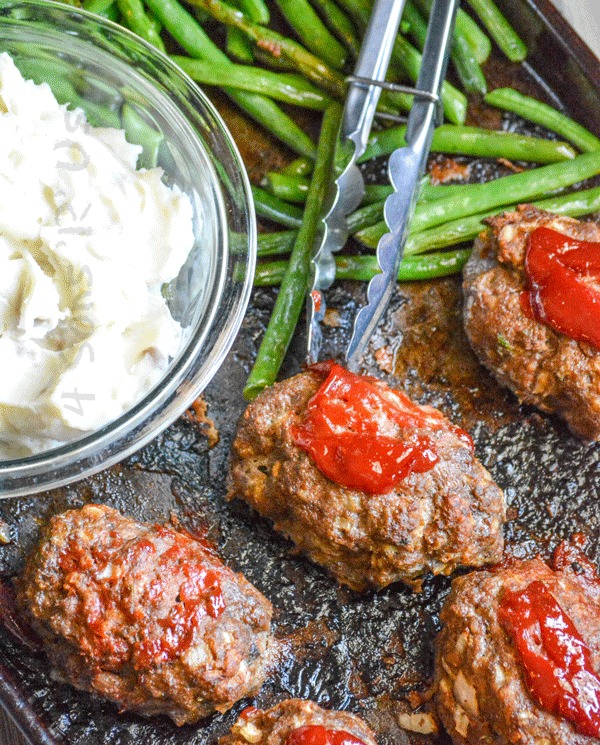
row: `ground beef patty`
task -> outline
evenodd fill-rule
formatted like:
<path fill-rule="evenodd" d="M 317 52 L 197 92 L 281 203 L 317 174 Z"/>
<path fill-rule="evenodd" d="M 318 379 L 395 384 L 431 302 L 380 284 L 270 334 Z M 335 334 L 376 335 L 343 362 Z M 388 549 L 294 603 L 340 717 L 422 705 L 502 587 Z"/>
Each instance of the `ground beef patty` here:
<path fill-rule="evenodd" d="M 600 439 L 600 351 L 585 343 L 580 343 L 525 315 L 519 300 L 526 283 L 524 264 L 528 236 L 538 227 L 544 226 L 579 240 L 600 241 L 600 226 L 556 215 L 525 205 L 512 212 L 488 219 L 489 229 L 476 240 L 474 250 L 464 270 L 464 316 L 465 328 L 471 344 L 481 363 L 491 370 L 500 383 L 511 389 L 523 402 L 534 405 L 547 412 L 554 412 L 564 418 L 573 432 L 591 439 Z"/>
<path fill-rule="evenodd" d="M 504 593 L 522 590 L 536 580 L 541 581 L 570 618 L 592 654 L 592 663 L 597 674 L 600 670 L 600 586 L 595 578 L 579 575 L 570 569 L 554 571 L 539 559 L 513 563 L 496 571 L 477 571 L 454 580 L 451 593 L 441 613 L 443 628 L 436 642 L 435 687 L 435 703 L 438 714 L 456 745 L 481 745 L 489 743 L 500 745 L 590 745 L 599 741 L 577 733 L 570 722 L 539 707 L 530 694 L 514 642 L 497 617 Z"/>
<path fill-rule="evenodd" d="M 229 498 L 240 497 L 275 524 L 275 528 L 291 538 L 311 559 L 327 568 L 340 582 L 354 589 L 380 588 L 398 580 L 414 585 L 425 572 L 450 573 L 460 565 L 479 566 L 500 561 L 503 549 L 502 526 L 505 514 L 503 495 L 463 438 L 456 434 L 447 420 L 443 429 L 426 431 L 440 458 L 433 468 L 423 473 L 412 473 L 387 494 L 367 494 L 341 486 L 323 475 L 307 452 L 296 445 L 290 429 L 304 419 L 308 403 L 324 380 L 317 371 L 307 371 L 265 390 L 247 409 L 240 423 L 233 449 Z M 379 382 L 384 391 L 391 389 Z"/>
<path fill-rule="evenodd" d="M 219 745 L 287 745 L 289 737 L 300 728 L 317 725 L 330 730 L 346 732 L 366 745 L 377 745 L 373 733 L 367 724 L 354 714 L 340 711 L 327 711 L 310 701 L 293 699 L 284 701 L 265 712 L 251 707 L 242 712 L 229 735 L 219 739 Z M 314 740 L 311 742 L 321 742 L 321 740 Z"/>
<path fill-rule="evenodd" d="M 17 601 L 22 614 L 41 638 L 55 671 L 68 683 L 111 700 L 122 709 L 146 715 L 167 714 L 178 724 L 192 723 L 216 711 L 226 711 L 239 699 L 258 690 L 266 676 L 265 667 L 271 646 L 270 627 L 272 606 L 243 576 L 230 571 L 206 545 L 187 534 L 166 526 L 148 526 L 134 521 L 105 506 L 91 505 L 53 517 L 17 582 Z"/>

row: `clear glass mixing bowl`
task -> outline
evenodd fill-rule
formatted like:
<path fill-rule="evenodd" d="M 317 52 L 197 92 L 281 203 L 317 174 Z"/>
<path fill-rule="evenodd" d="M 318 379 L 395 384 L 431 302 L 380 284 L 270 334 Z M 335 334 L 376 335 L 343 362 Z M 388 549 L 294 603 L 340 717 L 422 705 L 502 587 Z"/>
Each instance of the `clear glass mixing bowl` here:
<path fill-rule="evenodd" d="M 166 183 L 178 185 L 192 198 L 196 243 L 178 278 L 166 290 L 171 312 L 184 328 L 182 347 L 161 381 L 137 405 L 107 426 L 65 446 L 18 460 L 0 461 L 0 497 L 29 494 L 65 484 L 90 475 L 121 460 L 156 436 L 189 407 L 220 367 L 238 331 L 247 306 L 254 273 L 256 250 L 256 225 L 249 182 L 234 141 L 216 110 L 194 83 L 164 55 L 121 27 L 74 8 L 46 0 L 0 0 L 0 52 L 8 52 L 26 77 L 48 82 L 59 100 L 82 106 L 94 126 L 125 126 L 129 139 L 145 146 L 141 166 L 156 163 L 164 170 Z"/>

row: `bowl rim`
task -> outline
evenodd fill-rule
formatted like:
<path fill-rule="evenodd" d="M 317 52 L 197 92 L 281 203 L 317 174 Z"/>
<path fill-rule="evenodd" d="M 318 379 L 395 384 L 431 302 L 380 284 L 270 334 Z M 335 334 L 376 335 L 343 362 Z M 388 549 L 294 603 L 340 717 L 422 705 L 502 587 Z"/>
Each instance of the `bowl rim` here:
<path fill-rule="evenodd" d="M 191 95 L 189 102 L 193 105 L 197 100 L 217 126 L 216 131 L 232 158 L 231 164 L 240 179 L 239 188 L 246 231 L 243 282 L 239 282 L 240 289 L 212 347 L 198 370 L 193 371 L 193 362 L 197 361 L 201 346 L 217 316 L 216 309 L 212 313 L 211 326 L 200 333 L 197 326 L 158 382 L 133 406 L 117 418 L 97 430 L 56 448 L 23 458 L 0 462 L 0 499 L 18 496 L 31 496 L 40 492 L 65 486 L 93 475 L 120 462 L 153 440 L 189 408 L 222 365 L 236 338 L 246 313 L 252 289 L 257 257 L 257 226 L 251 184 L 239 150 L 224 120 L 208 97 L 189 75 L 163 52 L 129 30 L 112 21 L 85 10 L 53 0 L 0 0 L 0 11 L 21 6 L 77 16 L 109 30 L 163 65 L 183 83 Z M 108 455 L 96 452 L 99 446 L 112 449 Z M 229 258 L 232 246 L 226 245 L 224 250 L 225 260 Z M 193 373 L 190 380 L 180 378 L 185 371 Z M 223 214 L 219 214 L 219 223 L 223 226 Z M 224 213 L 222 202 L 218 213 Z M 56 463 L 66 458 L 68 463 Z"/>

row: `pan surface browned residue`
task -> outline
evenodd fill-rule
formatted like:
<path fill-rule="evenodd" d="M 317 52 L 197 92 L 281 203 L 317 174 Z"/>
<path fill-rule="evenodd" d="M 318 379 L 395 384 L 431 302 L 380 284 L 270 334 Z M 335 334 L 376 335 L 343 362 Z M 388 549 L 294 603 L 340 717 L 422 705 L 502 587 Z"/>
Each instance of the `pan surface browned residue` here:
<path fill-rule="evenodd" d="M 201 410 L 180 419 L 154 442 L 126 462 L 82 483 L 34 498 L 0 501 L 0 519 L 8 523 L 11 542 L 0 547 L 0 573 L 7 578 L 16 572 L 39 532 L 40 525 L 57 512 L 92 501 L 104 502 L 141 521 L 162 522 L 175 515 L 183 527 L 206 534 L 229 564 L 242 572 L 274 603 L 276 635 L 286 640 L 285 652 L 277 670 L 255 702 L 265 708 L 286 697 L 312 698 L 321 705 L 358 711 L 372 723 L 381 745 L 443 742 L 443 738 L 412 736 L 399 729 L 397 716 L 413 693 L 426 690 L 431 677 L 432 643 L 439 626 L 438 613 L 450 587 L 448 578 L 427 579 L 419 596 L 398 585 L 375 594 L 360 595 L 339 587 L 322 571 L 291 551 L 290 545 L 240 502 L 225 503 L 227 461 L 236 423 L 244 408 L 241 392 L 274 301 L 275 290 L 256 290 L 240 335 L 228 359 L 204 395 L 219 436 L 218 444 Z M 473 434 L 480 459 L 507 493 L 510 522 L 506 529 L 509 552 L 518 556 L 548 555 L 560 540 L 580 530 L 588 536 L 588 555 L 600 559 L 600 447 L 573 439 L 559 422 L 522 407 L 477 364 L 462 332 L 460 284 L 457 278 L 401 286 L 365 358 L 368 370 L 405 389 L 419 401 L 434 404 Z M 43 658 L 25 650 L 5 633 L 0 637 L 0 659 L 36 712 L 52 731 L 71 745 L 195 745 L 213 742 L 226 731 L 248 700 L 198 726 L 178 729 L 166 719 L 145 720 L 117 713 L 113 707 L 53 681 Z M 599 107 L 599 98 L 560 44 L 526 1 L 504 0 L 501 4 L 529 39 L 532 64 L 562 96 L 580 92 L 577 116 L 588 124 Z M 290 158 L 218 97 L 217 103 L 233 130 L 254 181 Z M 334 310 L 334 322 L 326 328 L 324 355 L 338 356 L 348 342 L 352 317 L 364 297 L 364 286 L 345 282 L 328 292 L 328 307 Z M 544 90 L 525 70 L 494 57 L 486 67 L 490 86 L 513 85 L 557 103 L 548 89 Z M 473 102 L 470 123 L 515 128 L 538 135 L 542 131 Z M 470 180 L 481 181 L 510 170 L 510 166 L 475 160 L 469 167 Z M 303 359 L 303 341 L 299 333 L 288 356 L 285 376 L 299 370 Z M 382 171 L 377 163 L 369 172 Z"/>

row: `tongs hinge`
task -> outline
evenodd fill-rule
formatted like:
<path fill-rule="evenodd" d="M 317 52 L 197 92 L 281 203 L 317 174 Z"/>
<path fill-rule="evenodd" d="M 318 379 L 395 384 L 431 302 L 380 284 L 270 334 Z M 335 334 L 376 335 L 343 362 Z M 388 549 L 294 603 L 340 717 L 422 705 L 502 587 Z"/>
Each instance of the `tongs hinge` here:
<path fill-rule="evenodd" d="M 350 83 L 363 87 L 368 87 L 375 86 L 389 91 L 396 92 L 405 93 L 430 102 L 436 104 L 436 121 L 437 127 L 443 123 L 443 103 L 440 95 L 413 87 L 386 81 L 379 81 L 369 78 L 353 75 L 346 76 L 346 82 Z"/>

